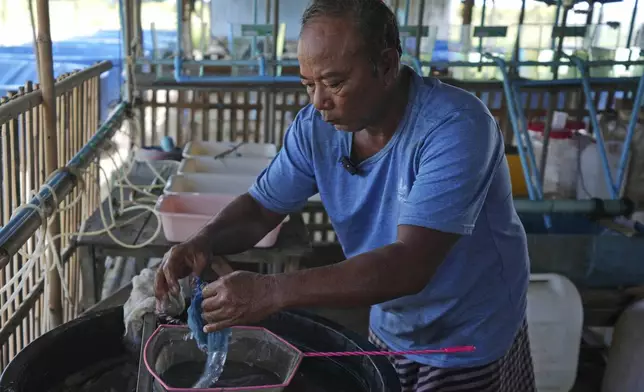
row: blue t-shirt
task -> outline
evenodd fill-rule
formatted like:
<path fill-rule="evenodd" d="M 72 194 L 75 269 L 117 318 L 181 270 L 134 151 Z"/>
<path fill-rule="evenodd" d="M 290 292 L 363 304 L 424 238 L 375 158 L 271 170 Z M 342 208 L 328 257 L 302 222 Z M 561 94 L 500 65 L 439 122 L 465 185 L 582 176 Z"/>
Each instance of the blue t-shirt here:
<path fill-rule="evenodd" d="M 279 213 L 299 211 L 311 196 L 318 192 L 347 258 L 390 244 L 396 240 L 398 224 L 413 225 L 462 235 L 426 287 L 419 293 L 372 306 L 369 326 L 380 339 L 397 352 L 474 344 L 478 348 L 474 353 L 408 356 L 413 361 L 439 367 L 479 366 L 500 358 L 509 348 L 525 316 L 529 269 L 526 234 L 513 206 L 509 171 L 504 153 L 504 142 L 497 124 L 484 104 L 471 93 L 413 73 L 409 103 L 403 120 L 386 147 L 358 165 L 359 174 L 353 176 L 339 163 L 342 157 L 351 155 L 352 134 L 335 130 L 310 104 L 301 110 L 287 132 L 282 149 L 250 189 L 250 195 L 266 208 Z"/>

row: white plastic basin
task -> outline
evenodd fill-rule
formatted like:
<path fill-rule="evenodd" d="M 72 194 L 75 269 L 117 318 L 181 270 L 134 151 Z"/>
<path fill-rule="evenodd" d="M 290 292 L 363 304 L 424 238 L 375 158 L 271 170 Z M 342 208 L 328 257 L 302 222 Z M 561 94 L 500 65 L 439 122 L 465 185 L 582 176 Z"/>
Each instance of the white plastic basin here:
<path fill-rule="evenodd" d="M 271 159 L 267 158 L 248 158 L 214 159 L 211 157 L 199 156 L 201 157 L 187 158 L 182 160 L 178 169 L 179 174 L 205 173 L 210 174 L 238 174 L 250 176 L 257 176 L 271 163 Z"/>
<path fill-rule="evenodd" d="M 223 174 L 199 174 L 179 174 L 171 176 L 166 185 L 164 190 L 164 194 L 219 194 L 233 196 L 238 196 L 247 192 L 256 179 L 254 176 L 231 175 Z"/>
<path fill-rule="evenodd" d="M 169 195 L 163 195 L 159 198 L 155 207 L 159 214 L 166 239 L 171 242 L 182 242 L 187 240 L 195 234 L 208 223 L 211 219 L 231 202 L 235 199 L 235 195 L 213 194 L 173 194 Z M 283 223 L 280 224 L 255 245 L 255 247 L 262 248 L 270 247 L 274 246 L 277 240 Z"/>
<path fill-rule="evenodd" d="M 193 141 L 186 144 L 183 151 L 183 158 L 191 158 L 199 156 L 222 157 L 224 153 L 226 158 L 240 157 L 247 158 L 274 158 L 277 153 L 277 146 L 273 144 L 247 143 L 233 142 L 197 142 Z"/>
<path fill-rule="evenodd" d="M 237 196 L 246 193 L 256 180 L 256 176 L 212 173 L 184 173 L 171 176 L 168 181 L 164 189 L 164 194 L 220 194 L 233 195 Z M 307 199 L 311 202 L 321 202 L 321 198 L 318 193 Z"/>

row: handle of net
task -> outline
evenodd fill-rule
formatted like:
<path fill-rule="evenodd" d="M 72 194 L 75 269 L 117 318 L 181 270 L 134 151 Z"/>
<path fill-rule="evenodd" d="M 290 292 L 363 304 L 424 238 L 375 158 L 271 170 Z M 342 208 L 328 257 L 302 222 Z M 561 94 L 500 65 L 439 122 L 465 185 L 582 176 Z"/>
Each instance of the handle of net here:
<path fill-rule="evenodd" d="M 303 357 L 333 357 L 356 356 L 388 356 L 395 355 L 399 356 L 406 355 L 417 355 L 440 354 L 450 354 L 472 352 L 476 350 L 476 346 L 456 346 L 447 348 L 435 349 L 416 350 L 404 351 L 358 351 L 336 352 L 311 352 L 303 353 Z"/>

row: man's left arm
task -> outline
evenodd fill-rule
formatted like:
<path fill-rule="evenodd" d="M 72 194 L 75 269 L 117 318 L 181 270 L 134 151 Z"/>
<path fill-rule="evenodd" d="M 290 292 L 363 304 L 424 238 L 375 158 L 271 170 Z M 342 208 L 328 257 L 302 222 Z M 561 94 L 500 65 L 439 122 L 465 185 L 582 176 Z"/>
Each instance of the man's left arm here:
<path fill-rule="evenodd" d="M 465 112 L 453 113 L 420 147 L 421 151 L 418 173 L 405 202 L 401 205 L 397 238 L 394 243 L 354 257 L 334 265 L 279 275 L 274 287 L 277 291 L 282 308 L 313 306 L 359 306 L 370 305 L 417 293 L 426 286 L 455 243 L 462 236 L 471 234 L 486 197 L 491 182 L 502 156 L 503 142 L 494 119 L 485 113 Z"/>

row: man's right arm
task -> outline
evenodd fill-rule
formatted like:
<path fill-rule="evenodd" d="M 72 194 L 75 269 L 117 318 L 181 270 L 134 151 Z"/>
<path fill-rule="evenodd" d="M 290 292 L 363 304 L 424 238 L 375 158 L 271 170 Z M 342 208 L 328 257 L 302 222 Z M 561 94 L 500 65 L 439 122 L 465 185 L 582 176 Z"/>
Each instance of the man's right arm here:
<path fill-rule="evenodd" d="M 287 131 L 283 146 L 273 161 L 259 176 L 249 192 L 237 198 L 227 206 L 190 240 L 199 249 L 209 249 L 211 255 L 224 255 L 240 253 L 251 248 L 280 223 L 291 212 L 297 211 L 304 207 L 308 199 L 317 192 L 312 160 L 310 122 L 308 118 L 310 110 L 304 109 L 296 118 Z"/>

